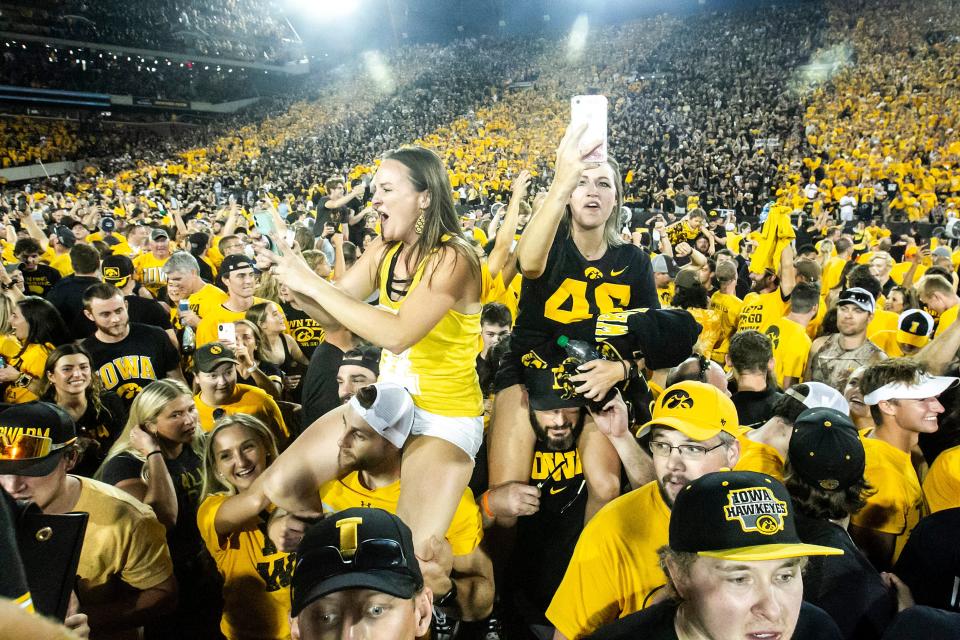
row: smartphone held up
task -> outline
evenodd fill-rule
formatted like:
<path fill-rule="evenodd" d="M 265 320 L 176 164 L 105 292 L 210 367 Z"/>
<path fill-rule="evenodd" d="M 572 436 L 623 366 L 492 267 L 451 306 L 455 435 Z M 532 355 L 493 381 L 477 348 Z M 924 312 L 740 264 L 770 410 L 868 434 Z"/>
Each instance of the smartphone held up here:
<path fill-rule="evenodd" d="M 603 162 L 607 161 L 608 107 L 608 102 L 606 97 L 602 95 L 579 95 L 571 98 L 571 123 L 576 126 L 586 123 L 587 128 L 581 139 L 583 143 L 592 145 L 599 143 L 584 159 L 589 162 Z"/>

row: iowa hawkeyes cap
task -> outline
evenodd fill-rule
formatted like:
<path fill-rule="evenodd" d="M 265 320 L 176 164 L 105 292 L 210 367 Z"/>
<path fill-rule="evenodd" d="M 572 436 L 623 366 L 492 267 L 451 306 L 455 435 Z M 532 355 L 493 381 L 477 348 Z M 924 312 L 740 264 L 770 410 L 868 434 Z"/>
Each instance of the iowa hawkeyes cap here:
<path fill-rule="evenodd" d="M 77 440 L 76 428 L 73 420 L 60 406 L 47 402 L 36 401 L 28 403 L 0 406 L 0 474 L 40 477 L 50 474 L 61 458 L 62 451 Z"/>
<path fill-rule="evenodd" d="M 802 543 L 795 529 L 793 507 L 789 493 L 782 483 L 765 474 L 746 471 L 721 471 L 706 474 L 688 484 L 679 492 L 671 511 L 669 527 L 669 547 L 676 552 L 696 553 L 697 555 L 734 561 L 757 561 L 783 559 L 816 555 L 843 555 L 842 549 Z"/>
<path fill-rule="evenodd" d="M 101 269 L 103 276 L 105 282 L 112 284 L 118 288 L 122 288 L 127 284 L 128 280 L 134 273 L 134 267 L 130 258 L 123 255 L 111 255 L 103 258 Z"/>
<path fill-rule="evenodd" d="M 865 451 L 855 426 L 847 415 L 831 408 L 814 408 L 803 411 L 795 421 L 788 451 L 788 460 L 793 473 L 806 483 L 827 491 L 842 491 L 862 481 L 865 467 Z"/>
<path fill-rule="evenodd" d="M 732 401 L 724 392 L 712 385 L 694 381 L 682 381 L 665 389 L 654 404 L 651 420 L 641 427 L 637 437 L 644 448 L 654 427 L 660 426 L 674 429 L 694 440 L 705 441 L 724 431 L 735 438 L 738 436 L 739 422 L 736 408 Z"/>
<path fill-rule="evenodd" d="M 896 336 L 897 342 L 921 348 L 928 344 L 934 327 L 934 321 L 931 315 L 924 310 L 916 309 L 909 309 L 900 314 L 898 320 L 898 328 Z"/>
<path fill-rule="evenodd" d="M 350 508 L 328 516 L 307 530 L 297 550 L 297 560 L 290 585 L 291 603 L 291 615 L 296 618 L 305 607 L 323 596 L 348 589 L 370 589 L 404 599 L 412 598 L 423 586 L 424 582 L 415 553 L 410 529 L 399 517 L 384 510 L 371 508 Z"/>

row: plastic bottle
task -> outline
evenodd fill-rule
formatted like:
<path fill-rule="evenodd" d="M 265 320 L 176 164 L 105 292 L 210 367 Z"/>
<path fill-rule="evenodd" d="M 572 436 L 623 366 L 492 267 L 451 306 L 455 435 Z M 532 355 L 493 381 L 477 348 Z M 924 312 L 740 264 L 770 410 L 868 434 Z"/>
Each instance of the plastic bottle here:
<path fill-rule="evenodd" d="M 573 340 L 562 334 L 557 340 L 557 344 L 566 352 L 568 356 L 582 364 L 595 360 L 602 359 L 599 353 L 593 344 L 579 340 Z M 587 400 L 587 405 L 592 411 L 597 412 L 601 410 L 608 402 L 614 398 L 617 392 L 616 387 L 611 387 L 606 394 L 603 399 L 598 401 L 594 400 Z"/>
<path fill-rule="evenodd" d="M 195 333 L 192 327 L 185 325 L 182 336 L 182 342 L 181 346 L 184 353 L 188 354 L 193 352 L 195 348 Z M 181 314 L 184 312 L 189 310 L 189 304 L 185 301 L 181 301 L 178 306 L 178 309 Z"/>

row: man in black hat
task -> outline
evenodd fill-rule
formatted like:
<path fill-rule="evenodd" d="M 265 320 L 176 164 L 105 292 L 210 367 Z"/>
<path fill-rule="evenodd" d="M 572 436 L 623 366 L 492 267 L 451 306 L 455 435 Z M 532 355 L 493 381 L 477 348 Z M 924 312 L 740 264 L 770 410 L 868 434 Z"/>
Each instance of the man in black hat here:
<path fill-rule="evenodd" d="M 219 274 L 222 281 L 226 287 L 228 296 L 225 301 L 213 307 L 202 318 L 196 329 L 196 346 L 199 347 L 206 343 L 216 341 L 229 342 L 228 335 L 221 335 L 220 326 L 233 323 L 244 318 L 246 312 L 252 305 L 267 301 L 254 296 L 258 281 L 259 274 L 252 259 L 243 254 L 233 254 L 225 257 L 221 264 Z"/>
<path fill-rule="evenodd" d="M 667 587 L 668 599 L 617 621 L 589 637 L 599 640 L 642 638 L 649 640 L 695 637 L 726 638 L 774 638 L 778 640 L 838 640 L 842 637 L 835 624 L 825 612 L 803 601 L 803 579 L 801 573 L 806 557 L 842 554 L 840 549 L 802 543 L 796 532 L 790 495 L 782 484 L 771 477 L 753 472 L 722 471 L 706 474 L 680 490 L 671 513 L 668 545 L 659 552 L 668 580 Z"/>
<path fill-rule="evenodd" d="M 382 640 L 410 640 L 428 635 L 432 615 L 432 592 L 426 587 L 415 554 L 410 530 L 398 517 L 380 509 L 352 508 L 337 513 L 319 522 L 307 531 L 297 550 L 298 559 L 291 583 L 291 613 L 302 640 L 360 637 Z"/>
<path fill-rule="evenodd" d="M 785 470 L 785 484 L 792 497 L 796 513 L 796 530 L 802 542 L 843 549 L 843 556 L 812 556 L 804 574 L 804 599 L 826 611 L 835 620 L 846 638 L 878 638 L 898 610 L 895 593 L 886 586 L 881 576 L 853 542 L 846 530 L 851 515 L 864 507 L 870 488 L 864 478 L 865 460 L 864 448 L 855 426 L 846 414 L 834 409 L 822 407 L 803 410 L 794 423 Z"/>
<path fill-rule="evenodd" d="M 43 401 L 11 406 L 0 412 L 0 486 L 14 499 L 31 501 L 46 514 L 85 512 L 90 513 L 77 570 L 77 596 L 95 637 L 125 638 L 138 637 L 136 629 L 168 609 L 175 601 L 177 587 L 166 539 L 166 531 L 151 509 L 122 491 L 95 480 L 69 474 L 78 457 L 76 430 L 72 418 L 57 406 Z"/>

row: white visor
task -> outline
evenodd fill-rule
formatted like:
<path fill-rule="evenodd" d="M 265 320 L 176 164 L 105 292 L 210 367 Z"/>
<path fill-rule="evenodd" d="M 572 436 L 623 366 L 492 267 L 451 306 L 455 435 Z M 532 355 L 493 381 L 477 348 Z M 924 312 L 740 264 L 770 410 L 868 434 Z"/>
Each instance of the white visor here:
<path fill-rule="evenodd" d="M 960 378 L 943 376 L 932 376 L 928 374 L 923 374 L 917 383 L 907 384 L 900 382 L 889 383 L 864 396 L 865 405 L 875 405 L 882 401 L 897 399 L 923 399 L 936 397 L 959 382 Z"/>

